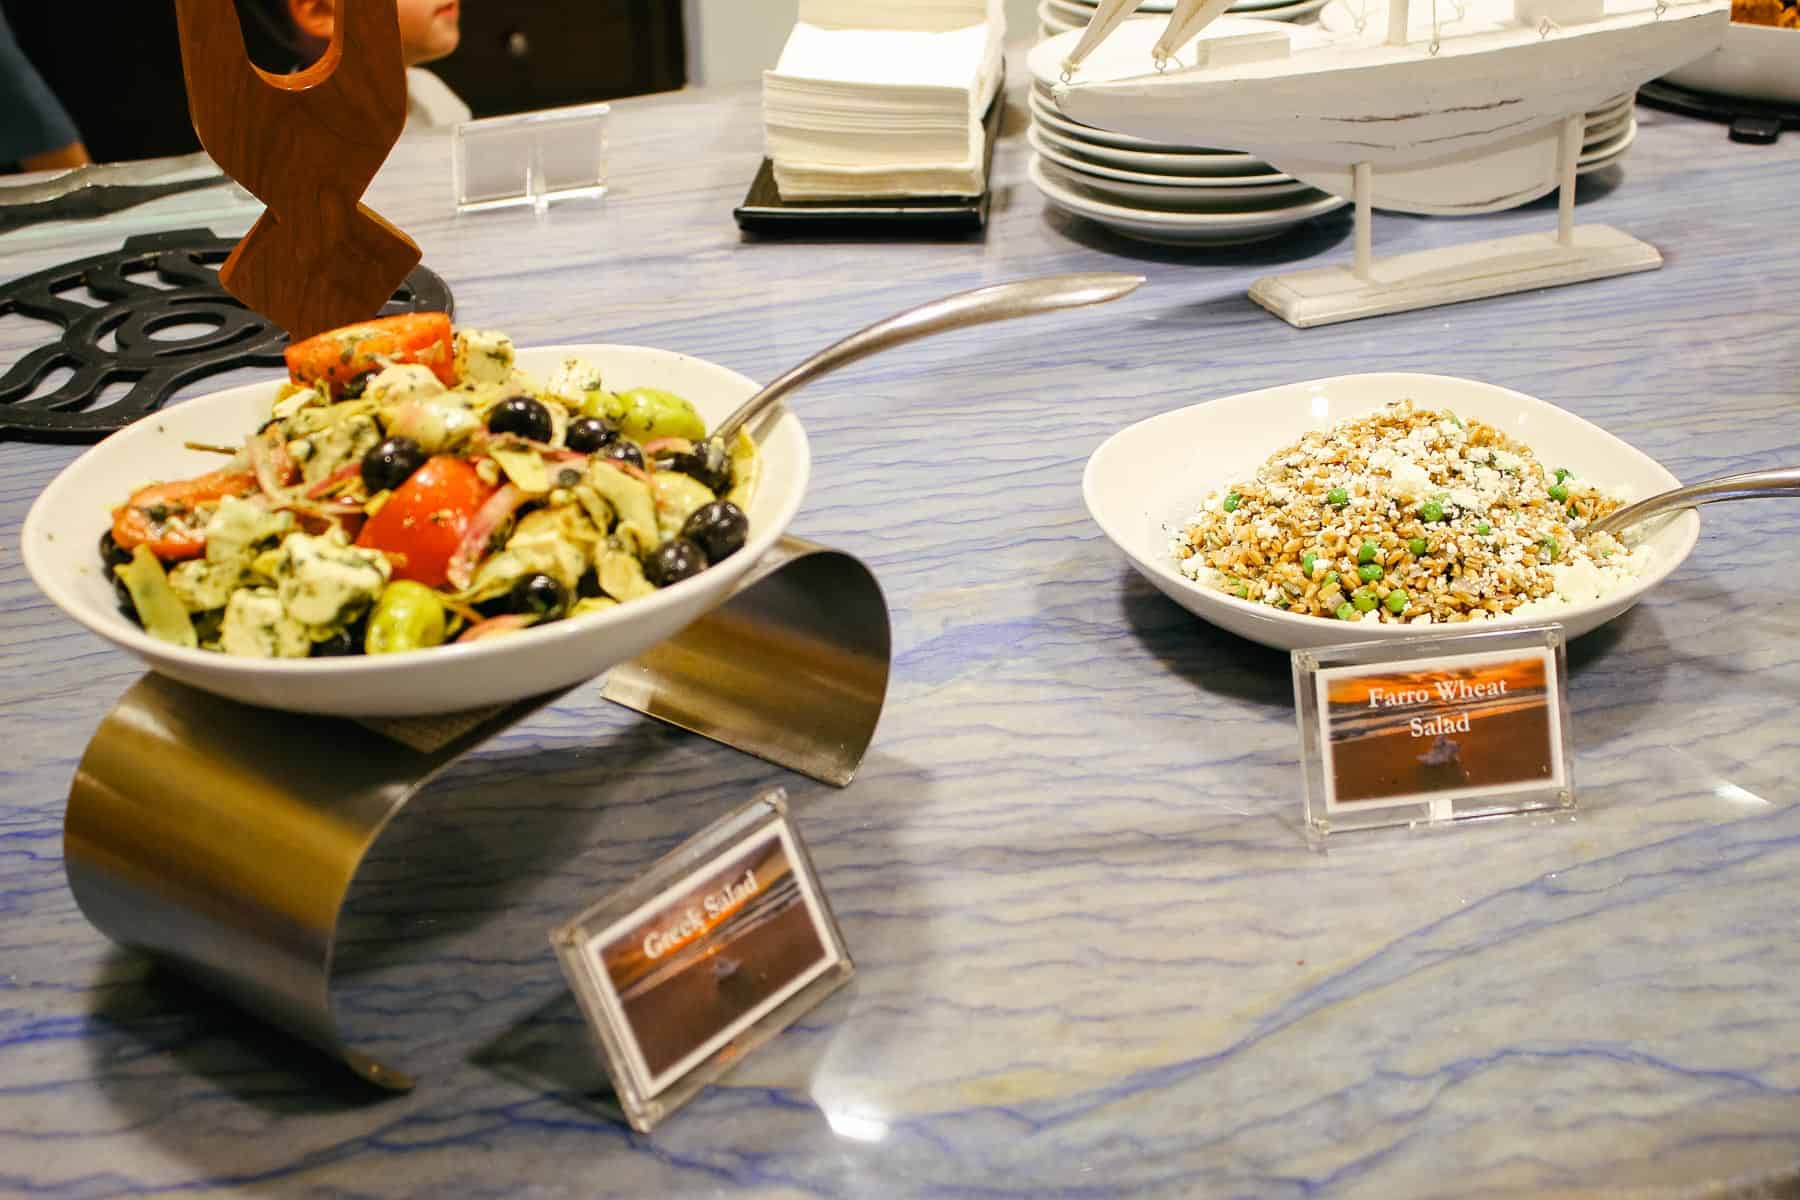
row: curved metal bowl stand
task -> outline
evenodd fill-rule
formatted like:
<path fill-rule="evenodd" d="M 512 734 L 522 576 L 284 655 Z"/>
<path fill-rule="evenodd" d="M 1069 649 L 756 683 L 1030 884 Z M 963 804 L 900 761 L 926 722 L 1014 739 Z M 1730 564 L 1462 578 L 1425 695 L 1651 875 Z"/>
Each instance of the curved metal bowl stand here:
<path fill-rule="evenodd" d="M 411 1077 L 347 1045 L 339 1034 L 329 994 L 340 912 L 367 852 L 402 807 L 452 763 L 567 692 L 455 717 L 373 723 L 256 709 L 150 674 L 133 686 L 103 721 L 78 766 L 65 819 L 65 864 L 72 892 L 87 919 L 114 941 L 158 956 L 270 1022 L 342 1061 L 369 1082 L 398 1091 L 412 1087 Z M 886 601 L 868 568 L 849 554 L 786 537 L 723 605 L 636 661 L 613 668 L 603 693 L 608 699 L 839 787 L 848 784 L 872 737 L 885 699 L 891 649 Z"/>

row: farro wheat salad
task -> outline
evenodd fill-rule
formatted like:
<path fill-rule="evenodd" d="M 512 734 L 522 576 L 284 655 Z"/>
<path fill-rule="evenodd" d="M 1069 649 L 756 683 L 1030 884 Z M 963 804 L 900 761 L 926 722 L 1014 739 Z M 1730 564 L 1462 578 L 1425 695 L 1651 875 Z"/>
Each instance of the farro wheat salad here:
<path fill-rule="evenodd" d="M 1170 551 L 1183 575 L 1226 594 L 1295 614 L 1331 620 L 1386 624 L 1449 624 L 1512 616 L 1554 616 L 1558 609 L 1597 600 L 1631 585 L 1651 564 L 1648 547 L 1628 548 L 1609 535 L 1582 536 L 1585 528 L 1629 499 L 1581 475 L 1581 463 L 1541 463 L 1529 448 L 1489 424 L 1401 399 L 1371 413 L 1308 433 L 1207 495 L 1195 512 L 1174 529 Z"/>

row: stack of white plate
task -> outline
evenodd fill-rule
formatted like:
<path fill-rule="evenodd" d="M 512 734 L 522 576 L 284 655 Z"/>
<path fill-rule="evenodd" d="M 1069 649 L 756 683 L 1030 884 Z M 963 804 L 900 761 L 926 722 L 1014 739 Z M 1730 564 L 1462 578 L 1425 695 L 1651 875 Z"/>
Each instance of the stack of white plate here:
<path fill-rule="evenodd" d="M 1577 163 L 1577 174 L 1584 174 L 1615 163 L 1623 157 L 1637 136 L 1634 93 L 1618 97 L 1599 108 L 1587 113 L 1583 144 Z"/>
<path fill-rule="evenodd" d="M 1037 11 L 1040 23 L 1040 39 L 1086 26 L 1096 10 L 1098 0 L 1039 0 Z M 1261 19 L 1290 21 L 1311 20 L 1326 6 L 1329 0 L 1237 0 L 1228 11 L 1233 14 Z M 1149 14 L 1164 14 L 1172 12 L 1175 0 L 1144 0 L 1136 11 Z"/>
<path fill-rule="evenodd" d="M 1028 171 L 1032 180 L 1053 206 L 1139 240 L 1178 245 L 1226 245 L 1272 238 L 1310 219 L 1346 206 L 1347 201 L 1301 183 L 1254 155 L 1234 150 L 1160 143 L 1075 122 L 1057 110 L 1050 92 L 1060 78 L 1062 57 L 1071 47 L 1067 37 L 1037 45 L 1027 59 L 1034 82 L 1028 101 L 1033 120 L 1027 136 L 1034 152 Z M 1167 20 L 1153 15 L 1124 21 L 1083 66 L 1083 77 L 1110 78 L 1140 73 Z M 1272 27 L 1268 21 L 1229 16 L 1213 21 L 1202 36 L 1223 36 Z M 1323 36 L 1308 27 L 1290 29 L 1297 48 Z"/>

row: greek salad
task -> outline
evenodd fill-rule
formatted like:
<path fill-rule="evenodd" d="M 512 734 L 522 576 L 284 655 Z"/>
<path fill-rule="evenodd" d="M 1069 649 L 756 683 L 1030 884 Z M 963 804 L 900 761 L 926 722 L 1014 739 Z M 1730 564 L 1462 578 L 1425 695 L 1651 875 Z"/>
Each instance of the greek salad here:
<path fill-rule="evenodd" d="M 686 579 L 743 548 L 759 465 L 755 443 L 741 432 L 730 446 L 711 438 L 693 405 L 670 392 L 610 379 L 581 359 L 568 359 L 545 381 L 516 368 L 513 344 L 502 332 L 454 328 L 447 313 L 420 313 L 378 319 L 317 335 L 286 350 L 290 379 L 276 390 L 269 418 L 240 445 L 197 446 L 226 458 L 221 467 L 193 478 L 142 486 L 115 509 L 99 549 L 127 615 L 163 641 L 239 656 L 285 658 L 402 652 L 514 633 L 534 625 L 612 608 Z"/>

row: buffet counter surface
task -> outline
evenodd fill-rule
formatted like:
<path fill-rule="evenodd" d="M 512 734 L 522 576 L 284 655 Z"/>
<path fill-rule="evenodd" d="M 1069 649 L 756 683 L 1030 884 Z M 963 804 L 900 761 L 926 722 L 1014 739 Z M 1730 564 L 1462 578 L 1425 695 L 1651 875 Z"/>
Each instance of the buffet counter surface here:
<path fill-rule="evenodd" d="M 26 508 L 80 447 L 7 441 L 0 452 L 0 1195 L 79 1198 L 200 1193 L 372 1196 L 1021 1195 L 1489 1196 L 1705 1194 L 1800 1166 L 1800 939 L 1800 624 L 1791 508 L 1767 501 L 1706 509 L 1698 549 L 1658 592 L 1569 649 L 1578 810 L 1566 821 L 1515 820 L 1311 850 L 1304 839 L 1289 658 L 1201 623 L 1137 576 L 1083 509 L 1082 465 L 1106 436 L 1154 413 L 1253 388 L 1349 372 L 1402 370 L 1464 375 L 1534 394 L 1586 417 L 1689 479 L 1800 461 L 1799 241 L 1788 224 L 1800 185 L 1800 137 L 1762 148 L 1729 143 L 1721 126 L 1640 107 L 1638 143 L 1621 165 L 1582 179 L 1578 219 L 1616 225 L 1664 251 L 1660 272 L 1300 332 L 1245 299 L 1258 275 L 1351 256 L 1346 214 L 1242 249 L 1178 250 L 1125 241 L 1050 210 L 1029 180 L 1023 71 L 1016 71 L 993 170 L 992 222 L 980 238 L 838 235 L 750 241 L 731 218 L 760 163 L 757 89 L 696 89 L 615 104 L 605 201 L 455 217 L 447 135 L 405 138 L 368 195 L 453 287 L 458 323 L 506 330 L 521 344 L 636 342 L 708 358 L 763 381 L 871 320 L 961 288 L 1057 271 L 1133 270 L 1149 282 L 1113 305 L 941 336 L 843 370 L 791 398 L 812 439 L 814 477 L 793 533 L 857 554 L 877 572 L 892 612 L 895 657 L 885 714 L 855 782 L 837 791 L 619 709 L 585 686 L 454 768 L 387 832 L 353 895 L 335 1003 L 351 1040 L 416 1075 L 416 1091 L 389 1096 L 95 931 L 72 901 L 61 862 L 63 804 L 87 738 L 142 668 L 58 612 L 29 580 L 16 549 Z M 773 783 L 785 786 L 859 969 L 856 979 L 646 1137 L 591 1101 L 601 1073 L 545 934 L 709 822 Z M 1465 220 L 1376 215 L 1376 248 L 1388 254 L 1555 226 L 1555 201 Z M 6 278 L 113 248 L 156 216 L 135 210 L 0 247 Z M 0 318 L 0 362 L 42 337 L 34 321 Z M 222 234 L 248 226 L 238 210 L 209 219 Z"/>

